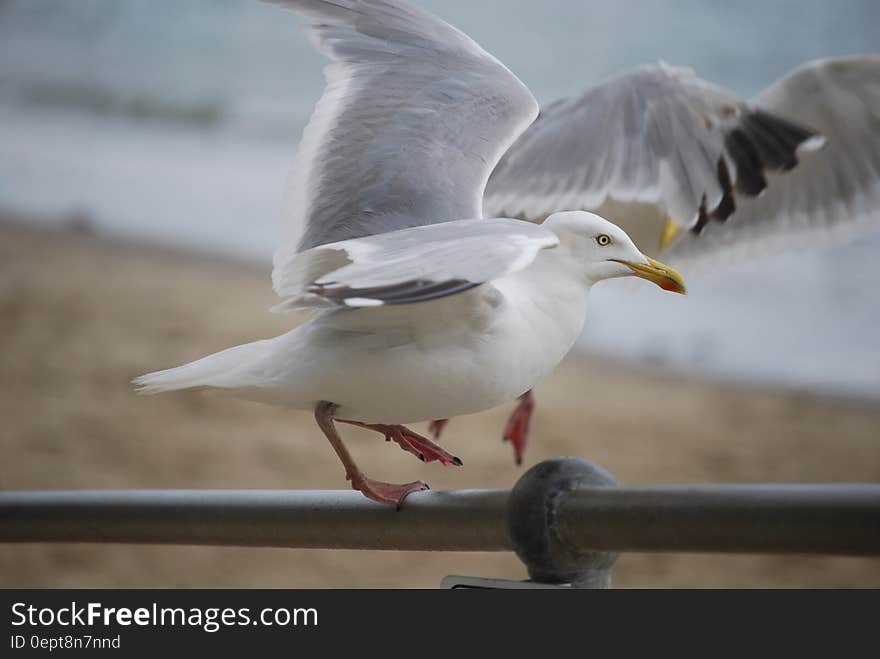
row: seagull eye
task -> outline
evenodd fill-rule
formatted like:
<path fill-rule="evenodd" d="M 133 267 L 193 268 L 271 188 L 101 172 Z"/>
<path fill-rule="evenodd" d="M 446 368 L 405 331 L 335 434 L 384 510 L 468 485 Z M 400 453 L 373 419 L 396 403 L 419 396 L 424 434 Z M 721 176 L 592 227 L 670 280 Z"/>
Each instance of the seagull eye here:
<path fill-rule="evenodd" d="M 608 246 L 612 241 L 611 237 L 605 234 L 601 234 L 596 237 L 596 241 L 599 246 Z"/>

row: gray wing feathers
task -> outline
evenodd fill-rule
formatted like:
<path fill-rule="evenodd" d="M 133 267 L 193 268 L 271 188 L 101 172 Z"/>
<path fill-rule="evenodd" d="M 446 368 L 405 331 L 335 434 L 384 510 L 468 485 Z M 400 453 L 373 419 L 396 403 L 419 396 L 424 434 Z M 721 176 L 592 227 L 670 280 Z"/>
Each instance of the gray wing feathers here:
<path fill-rule="evenodd" d="M 596 210 L 608 202 L 637 202 L 658 205 L 681 225 L 700 231 L 709 220 L 725 220 L 735 208 L 734 195 L 758 195 L 766 186 L 766 173 L 796 165 L 795 151 L 815 133 L 777 117 L 755 110 L 728 92 L 696 77 L 691 71 L 662 65 L 640 69 L 614 78 L 585 92 L 582 96 L 552 103 L 507 153 L 492 176 L 486 192 L 485 211 L 538 220 L 557 210 L 574 209 Z"/>
<path fill-rule="evenodd" d="M 801 67 L 759 94 L 751 103 L 769 111 L 816 128 L 827 140 L 821 152 L 803 154 L 799 166 L 784 176 L 774 177 L 760 198 L 741 200 L 735 212 L 726 223 L 710 223 L 700 235 L 686 234 L 669 250 L 672 261 L 700 260 L 710 256 L 717 260 L 722 250 L 730 256 L 744 256 L 815 243 L 817 234 L 833 239 L 880 226 L 880 55 L 816 61 Z"/>
<path fill-rule="evenodd" d="M 502 154 L 537 114 L 537 104 L 523 83 L 464 34 L 426 12 L 393 0 L 272 0 L 277 4 L 300 11 L 317 22 L 309 28 L 313 42 L 332 60 L 325 70 L 327 86 L 304 133 L 294 168 L 290 198 L 292 225 L 301 231 L 300 250 L 318 245 L 417 225 L 481 216 L 481 201 L 487 178 Z"/>
<path fill-rule="evenodd" d="M 620 201 L 665 202 L 679 218 L 695 217 L 703 193 L 712 205 L 719 201 L 723 192 L 715 174 L 717 161 L 723 150 L 723 136 L 718 130 L 720 109 L 728 106 L 737 113 L 740 103 L 732 96 L 699 80 L 690 72 L 665 66 L 643 68 L 611 79 L 574 98 L 561 100 L 544 107 L 539 118 L 508 151 L 492 176 L 486 192 L 485 213 L 505 212 L 521 218 L 540 219 L 559 209 L 598 209 L 609 197 Z"/>
<path fill-rule="evenodd" d="M 540 226 L 516 220 L 494 218 L 480 221 L 466 220 L 414 228 L 319 246 L 293 256 L 279 251 L 273 276 L 276 293 L 287 299 L 274 309 L 281 311 L 342 305 L 352 307 L 421 302 L 461 292 L 526 267 L 533 261 L 539 250 L 556 246 L 559 240 L 552 232 Z"/>

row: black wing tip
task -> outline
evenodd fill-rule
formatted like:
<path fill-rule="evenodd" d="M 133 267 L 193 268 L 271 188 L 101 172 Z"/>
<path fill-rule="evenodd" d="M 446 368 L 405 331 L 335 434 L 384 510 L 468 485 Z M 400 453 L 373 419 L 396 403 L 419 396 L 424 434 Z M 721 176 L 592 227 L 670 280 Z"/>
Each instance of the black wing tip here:
<path fill-rule="evenodd" d="M 718 159 L 717 166 L 717 177 L 723 192 L 722 197 L 715 208 L 710 211 L 706 208 L 706 197 L 704 193 L 699 209 L 697 220 L 691 229 L 692 233 L 698 236 L 710 221 L 725 222 L 736 209 L 736 204 L 733 185 L 731 179 L 728 166 L 723 156 Z"/>
<path fill-rule="evenodd" d="M 724 222 L 736 211 L 735 192 L 750 197 L 757 197 L 768 187 L 767 172 L 790 172 L 799 164 L 798 153 L 800 148 L 819 149 L 824 143 L 824 137 L 813 129 L 760 109 L 754 108 L 744 113 L 737 124 L 726 133 L 724 143 L 726 157 L 730 158 L 736 169 L 736 182 L 732 182 L 725 155 L 718 159 L 717 176 L 723 192 L 721 199 L 712 210 L 706 208 L 705 195 L 702 201 L 697 219 L 691 231 L 698 236 L 710 221 Z"/>
<path fill-rule="evenodd" d="M 725 135 L 725 150 L 736 166 L 736 179 L 735 186 L 737 191 L 748 196 L 757 196 L 766 188 L 765 163 L 762 159 L 761 148 L 753 133 L 745 128 L 746 124 L 742 123 L 733 129 Z"/>
<path fill-rule="evenodd" d="M 787 172 L 799 165 L 798 150 L 815 144 L 820 146 L 825 140 L 816 130 L 757 108 L 744 113 L 738 125 L 725 136 L 725 147 L 737 167 L 737 188 L 740 192 L 753 196 L 759 194 L 766 186 L 766 172 L 771 171 Z"/>

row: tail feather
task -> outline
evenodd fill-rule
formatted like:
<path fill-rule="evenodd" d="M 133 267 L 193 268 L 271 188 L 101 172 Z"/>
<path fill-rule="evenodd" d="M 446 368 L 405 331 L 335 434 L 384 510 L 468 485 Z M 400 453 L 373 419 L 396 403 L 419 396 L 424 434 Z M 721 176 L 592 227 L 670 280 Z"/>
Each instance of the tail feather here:
<path fill-rule="evenodd" d="M 133 379 L 132 383 L 139 394 L 154 394 L 169 391 L 207 387 L 232 388 L 247 386 L 247 367 L 252 366 L 255 361 L 265 354 L 269 341 L 259 341 L 233 347 L 181 366 L 165 370 L 145 374 Z"/>

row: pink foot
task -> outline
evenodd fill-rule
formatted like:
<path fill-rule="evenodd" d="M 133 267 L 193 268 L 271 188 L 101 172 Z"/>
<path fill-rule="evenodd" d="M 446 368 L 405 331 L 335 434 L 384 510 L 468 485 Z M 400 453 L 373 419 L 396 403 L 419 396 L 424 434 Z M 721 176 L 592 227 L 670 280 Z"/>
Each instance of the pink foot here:
<path fill-rule="evenodd" d="M 434 442 L 402 425 L 366 424 L 359 422 L 339 419 L 338 421 L 376 431 L 384 435 L 387 441 L 393 441 L 406 451 L 411 453 L 424 462 L 440 461 L 444 465 L 452 465 L 459 466 L 463 464 L 460 458 L 451 454 Z"/>
<path fill-rule="evenodd" d="M 419 481 L 397 485 L 374 480 L 362 475 L 358 475 L 353 478 L 348 477 L 351 481 L 353 489 L 359 491 L 368 498 L 379 503 L 394 505 L 399 509 L 407 496 L 413 492 L 426 490 L 430 488 L 426 483 Z"/>
<path fill-rule="evenodd" d="M 534 410 L 534 400 L 531 390 L 519 397 L 519 403 L 511 415 L 506 426 L 503 437 L 503 441 L 510 441 L 514 450 L 515 461 L 518 466 L 522 464 L 525 447 L 527 443 L 530 427 L 531 418 Z"/>
<path fill-rule="evenodd" d="M 432 435 L 435 441 L 439 439 L 445 427 L 449 423 L 449 419 L 432 420 L 429 425 L 429 431 Z"/>

